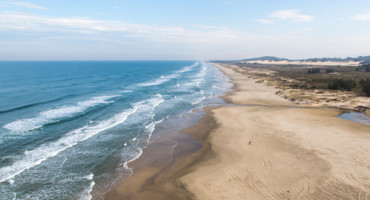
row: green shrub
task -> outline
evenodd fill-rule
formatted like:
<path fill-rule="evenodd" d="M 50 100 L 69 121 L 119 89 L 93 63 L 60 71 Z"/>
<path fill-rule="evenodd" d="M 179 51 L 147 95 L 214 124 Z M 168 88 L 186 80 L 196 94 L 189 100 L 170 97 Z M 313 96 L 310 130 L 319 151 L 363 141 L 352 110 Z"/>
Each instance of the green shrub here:
<path fill-rule="evenodd" d="M 312 74 L 316 73 L 320 73 L 320 69 L 318 68 L 310 68 L 312 69 L 308 69 L 307 73 Z"/>
<path fill-rule="evenodd" d="M 362 87 L 362 91 L 368 96 L 370 96 L 370 79 L 363 79 L 359 82 Z"/>
<path fill-rule="evenodd" d="M 353 89 L 357 85 L 356 81 L 352 80 L 347 80 L 337 79 L 332 82 L 328 84 L 328 89 L 337 90 L 345 90 L 349 91 Z"/>
<path fill-rule="evenodd" d="M 363 66 L 366 72 L 370 72 L 370 65 L 366 65 L 364 66 Z"/>

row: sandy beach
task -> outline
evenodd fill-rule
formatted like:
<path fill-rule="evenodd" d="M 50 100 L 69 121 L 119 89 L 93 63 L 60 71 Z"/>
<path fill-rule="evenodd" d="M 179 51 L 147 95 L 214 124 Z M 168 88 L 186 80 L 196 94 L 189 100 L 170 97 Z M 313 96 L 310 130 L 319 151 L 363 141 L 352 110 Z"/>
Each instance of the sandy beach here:
<path fill-rule="evenodd" d="M 179 144 L 174 150 L 172 155 L 160 160 L 167 150 L 153 151 L 154 146 L 149 147 L 139 159 L 129 165 L 135 173 L 116 188 L 105 195 L 106 199 L 265 199 L 370 199 L 370 150 L 370 126 L 338 118 L 342 111 L 334 108 L 329 109 L 309 106 L 301 107 L 275 94 L 278 90 L 271 86 L 267 86 L 243 74 L 241 69 L 235 66 L 214 64 L 220 69 L 232 80 L 235 85 L 234 90 L 223 98 L 232 105 L 223 106 L 206 110 L 207 114 L 195 125 L 183 131 L 185 138 L 178 138 Z"/>

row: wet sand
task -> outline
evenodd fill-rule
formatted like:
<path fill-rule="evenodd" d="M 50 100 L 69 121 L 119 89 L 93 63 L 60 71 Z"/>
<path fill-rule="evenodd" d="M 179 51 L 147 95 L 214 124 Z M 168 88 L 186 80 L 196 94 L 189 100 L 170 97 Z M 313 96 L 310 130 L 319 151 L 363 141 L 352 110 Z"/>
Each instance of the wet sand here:
<path fill-rule="evenodd" d="M 223 106 L 208 110 L 206 116 L 202 118 L 198 124 L 184 131 L 182 138 L 177 139 L 178 144 L 174 149 L 173 153 L 165 158 L 169 151 L 164 148 L 165 144 L 158 143 L 159 147 L 157 154 L 154 146 L 149 147 L 138 160 L 129 165 L 134 168 L 135 173 L 115 189 L 106 195 L 106 199 L 370 199 L 370 151 L 370 126 L 338 118 L 341 111 L 336 109 L 298 108 L 290 102 L 277 96 L 275 88 L 258 83 L 244 75 L 237 69 L 227 66 L 217 65 L 221 70 L 230 77 L 235 84 L 235 91 L 224 97 L 228 102 L 238 105 L 258 105 L 256 106 Z"/>
<path fill-rule="evenodd" d="M 206 115 L 201 118 L 197 124 L 181 131 L 182 134 L 174 133 L 177 130 L 171 130 L 156 141 L 152 141 L 148 148 L 144 150 L 143 154 L 140 158 L 129 164 L 129 167 L 133 169 L 134 174 L 119 185 L 114 189 L 105 195 L 105 199 L 111 200 L 132 199 L 190 199 L 194 197 L 184 186 L 178 179 L 188 173 L 190 167 L 204 158 L 205 154 L 209 153 L 210 146 L 207 142 L 208 136 L 212 129 L 216 127 L 215 121 L 210 112 L 210 108 L 205 108 Z M 174 141 L 177 145 L 173 148 Z M 170 138 L 167 137 L 169 134 Z"/>

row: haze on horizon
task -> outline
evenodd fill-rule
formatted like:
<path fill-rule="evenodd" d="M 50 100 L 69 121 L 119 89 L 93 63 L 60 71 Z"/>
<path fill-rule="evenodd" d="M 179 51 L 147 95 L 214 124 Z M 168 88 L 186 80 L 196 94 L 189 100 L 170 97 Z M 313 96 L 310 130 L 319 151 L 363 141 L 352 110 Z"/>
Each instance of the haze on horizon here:
<path fill-rule="evenodd" d="M 0 4 L 0 60 L 140 60 L 239 59 L 269 55 L 293 59 L 317 57 L 340 57 L 370 55 L 370 1 L 364 0 L 295 1 L 291 0 L 282 1 L 268 0 L 257 1 L 233 0 L 196 0 L 180 1 L 162 0 L 150 1 L 138 0 L 134 1 L 124 0 L 89 1 L 79 0 L 70 1 L 26 0 L 2 0 Z"/>

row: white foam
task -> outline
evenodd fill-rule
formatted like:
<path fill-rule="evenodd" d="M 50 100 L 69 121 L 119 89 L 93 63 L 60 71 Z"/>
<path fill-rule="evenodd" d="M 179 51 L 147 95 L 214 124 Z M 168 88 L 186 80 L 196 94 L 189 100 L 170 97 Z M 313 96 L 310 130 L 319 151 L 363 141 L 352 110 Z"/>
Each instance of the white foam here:
<path fill-rule="evenodd" d="M 204 78 L 194 78 L 196 79 L 192 79 L 190 82 L 184 83 L 183 82 L 183 86 L 187 87 L 191 87 L 195 86 L 199 87 L 200 85 L 204 80 Z"/>
<path fill-rule="evenodd" d="M 125 93 L 130 93 L 134 91 L 130 90 L 123 90 L 120 92 Z"/>
<path fill-rule="evenodd" d="M 177 71 L 178 73 L 182 73 L 192 70 L 192 68 L 198 65 L 199 63 L 200 62 L 195 62 L 195 63 L 189 66 L 187 66 L 182 69 Z"/>
<path fill-rule="evenodd" d="M 40 146 L 35 149 L 27 151 L 27 154 L 25 154 L 23 159 L 14 162 L 12 165 L 0 168 L 0 183 L 10 179 L 28 169 L 38 165 L 49 158 L 53 157 L 57 155 L 61 152 L 73 146 L 82 141 L 86 140 L 95 135 L 101 132 L 114 127 L 124 122 L 129 116 L 137 111 L 136 107 L 132 108 L 124 111 L 124 112 L 117 114 L 111 118 L 104 120 L 100 122 L 95 125 L 87 125 L 81 128 L 72 131 L 66 134 L 66 136 L 52 143 L 44 144 Z"/>
<path fill-rule="evenodd" d="M 194 105 L 198 104 L 204 100 L 205 100 L 205 96 L 203 96 L 201 97 L 195 101 L 190 104 Z"/>
<path fill-rule="evenodd" d="M 8 181 L 10 185 L 13 185 L 14 184 L 14 180 L 13 179 L 9 179 Z"/>
<path fill-rule="evenodd" d="M 202 68 L 200 72 L 198 72 L 200 73 L 196 75 L 196 77 L 203 78 L 206 74 L 207 69 L 207 65 L 203 63 L 202 66 Z"/>
<path fill-rule="evenodd" d="M 163 75 L 156 79 L 152 81 L 148 82 L 146 82 L 138 84 L 138 86 L 145 86 L 143 87 L 150 86 L 159 85 L 169 81 L 180 76 L 180 74 L 190 70 L 194 67 L 200 63 L 198 62 L 197 62 L 193 64 L 193 65 L 185 67 L 182 69 L 177 71 L 172 74 L 168 75 Z"/>
<path fill-rule="evenodd" d="M 13 196 L 12 200 L 16 200 L 17 196 L 18 195 L 14 192 L 13 191 Z"/>
<path fill-rule="evenodd" d="M 12 122 L 5 125 L 4 128 L 14 133 L 20 133 L 30 131 L 35 129 L 40 128 L 44 125 L 50 123 L 55 122 L 59 119 L 63 118 L 70 117 L 78 113 L 80 113 L 92 107 L 96 106 L 100 104 L 106 104 L 114 102 L 108 100 L 118 96 L 98 96 L 85 101 L 79 102 L 75 105 L 69 106 L 65 106 L 41 112 L 35 117 L 31 118 L 23 119 Z"/>
<path fill-rule="evenodd" d="M 153 122 L 152 121 L 149 125 L 148 124 L 145 128 L 147 132 L 148 130 L 149 134 L 147 142 L 148 144 L 151 137 L 153 132 L 154 132 L 155 128 L 156 125 L 162 122 L 165 118 L 161 118 L 163 119 Z"/>
<path fill-rule="evenodd" d="M 170 80 L 171 79 L 162 78 L 158 78 L 160 79 L 157 79 L 151 82 L 141 83 L 137 85 L 140 86 L 145 86 L 143 87 L 150 86 L 159 85 L 166 82 Z"/>
<path fill-rule="evenodd" d="M 93 189 L 93 188 L 95 185 L 95 181 L 93 181 L 94 175 L 93 173 L 90 174 L 85 177 L 85 178 L 90 181 L 91 181 L 88 187 L 82 192 L 80 200 L 90 200 L 92 199 L 92 195 L 91 193 Z"/>
<path fill-rule="evenodd" d="M 85 177 L 87 180 L 93 180 L 94 176 L 94 174 L 92 173 L 88 175 Z"/>
<path fill-rule="evenodd" d="M 171 79 L 169 80 L 176 78 L 180 76 L 180 75 L 176 73 L 177 74 L 173 74 L 163 77 L 166 79 Z"/>
<path fill-rule="evenodd" d="M 143 151 L 140 147 L 138 150 L 139 151 L 137 155 L 131 159 L 125 162 L 124 163 L 123 165 L 125 169 L 131 170 L 132 169 L 128 167 L 128 163 L 135 161 L 137 159 L 142 155 Z"/>
<path fill-rule="evenodd" d="M 201 79 L 196 79 L 194 80 L 196 84 L 197 87 L 200 87 L 200 85 L 204 80 L 204 78 L 199 78 Z"/>
<path fill-rule="evenodd" d="M 162 103 L 164 102 L 162 95 L 158 94 L 157 94 L 155 98 L 153 98 L 139 102 L 135 104 L 139 109 L 138 113 L 141 114 L 140 112 L 144 111 L 146 114 L 150 109 L 150 113 L 152 113 L 153 114 L 152 117 L 153 119 L 154 114 L 153 113 L 156 107 Z M 123 163 L 124 168 L 127 170 L 131 171 L 131 174 L 134 174 L 133 173 L 132 169 L 128 167 L 128 163 L 132 162 L 137 159 L 141 156 L 143 152 L 142 148 L 140 148 L 138 147 L 136 154 L 133 158 Z M 155 129 L 155 127 L 157 124 L 162 122 L 165 118 L 162 119 L 148 124 L 145 128 L 145 130 L 149 132 L 148 138 L 146 142 L 148 143 L 150 138 L 152 134 Z M 130 140 L 133 141 L 139 140 L 136 137 L 132 139 Z M 127 143 L 125 143 L 124 146 L 125 148 L 127 145 Z"/>
<path fill-rule="evenodd" d="M 158 94 L 156 94 L 156 97 L 158 97 L 158 101 L 155 101 L 153 105 L 152 111 L 150 112 L 154 112 L 155 108 L 159 105 L 164 102 L 164 98 L 163 100 L 162 95 Z"/>
<path fill-rule="evenodd" d="M 140 86 L 150 86 L 159 85 L 163 83 L 167 82 L 173 79 L 178 77 L 180 75 L 177 73 L 173 73 L 175 74 L 171 74 L 166 76 L 162 76 L 159 78 L 154 80 L 154 81 L 137 84 Z"/>
<path fill-rule="evenodd" d="M 93 181 L 92 180 L 90 184 L 81 194 L 80 200 L 91 200 L 92 198 L 91 192 L 92 192 L 94 185 L 95 187 L 95 182 Z"/>
<path fill-rule="evenodd" d="M 190 67 L 186 67 L 183 69 L 178 71 L 179 73 L 183 73 L 191 70 L 193 68 L 189 66 Z"/>
<path fill-rule="evenodd" d="M 138 102 L 134 104 L 134 107 L 137 107 L 139 109 L 139 113 L 143 112 L 142 113 L 143 115 L 147 115 L 147 112 L 150 112 L 152 114 L 157 106 L 164 102 L 164 100 L 160 94 L 156 94 L 154 98 L 152 98 Z"/>
<path fill-rule="evenodd" d="M 131 176 L 133 174 L 133 170 L 132 169 L 128 167 L 128 163 L 132 162 L 138 159 L 142 154 L 143 153 L 143 149 L 141 148 L 132 148 L 137 151 L 134 157 L 129 160 L 124 162 L 123 165 L 123 167 L 127 170 L 131 172 Z M 149 132 L 148 138 L 146 142 L 148 144 L 152 134 L 154 132 L 155 128 L 156 125 L 160 123 L 165 119 L 169 117 L 167 115 L 167 117 L 157 121 L 153 122 L 152 122 L 145 127 L 145 129 L 148 133 Z M 136 141 L 137 139 L 136 137 L 132 139 L 132 141 Z M 125 146 L 128 144 L 126 143 L 123 145 Z"/>

